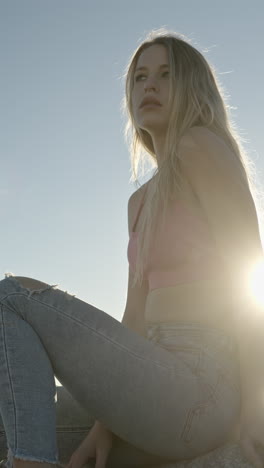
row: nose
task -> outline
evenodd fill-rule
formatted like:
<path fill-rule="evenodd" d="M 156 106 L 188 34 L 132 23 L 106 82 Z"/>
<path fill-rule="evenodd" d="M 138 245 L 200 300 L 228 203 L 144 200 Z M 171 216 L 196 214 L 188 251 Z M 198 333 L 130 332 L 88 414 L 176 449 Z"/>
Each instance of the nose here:
<path fill-rule="evenodd" d="M 153 77 L 150 76 L 146 78 L 144 82 L 144 90 L 146 91 L 152 89 L 157 91 L 158 89 L 159 88 L 157 79 L 156 79 Z"/>

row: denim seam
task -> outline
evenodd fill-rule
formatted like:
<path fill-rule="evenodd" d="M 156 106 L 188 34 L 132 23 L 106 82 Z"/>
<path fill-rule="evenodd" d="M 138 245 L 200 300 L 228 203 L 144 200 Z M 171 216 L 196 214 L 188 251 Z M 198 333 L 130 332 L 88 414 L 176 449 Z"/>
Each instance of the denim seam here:
<path fill-rule="evenodd" d="M 146 362 L 150 362 L 164 369 L 173 370 L 175 366 L 167 366 L 156 361 L 150 359 L 146 359 L 139 355 L 135 353 L 131 353 L 131 351 L 125 346 L 121 345 L 115 341 L 110 339 L 106 336 L 96 330 L 93 329 L 82 322 L 60 310 L 46 303 L 31 297 L 30 298 L 25 294 L 21 292 L 15 292 L 7 295 L 3 298 L 0 299 L 0 304 L 2 304 L 6 307 L 13 311 L 13 309 L 9 308 L 3 301 L 7 299 L 11 296 L 17 295 L 21 295 L 32 301 L 39 303 L 54 310 L 59 314 L 66 317 L 72 321 L 88 329 L 93 333 L 103 338 L 116 346 L 120 349 L 126 350 L 130 355 L 135 357 L 140 360 Z M 21 319 L 25 320 L 22 316 Z"/>
<path fill-rule="evenodd" d="M 201 411 L 209 407 L 211 403 L 214 399 L 218 389 L 220 381 L 221 381 L 221 376 L 219 373 L 216 384 L 214 387 L 211 385 L 207 383 L 205 384 L 211 389 L 211 393 L 209 396 L 207 400 L 200 403 L 198 403 L 189 411 L 187 416 L 185 422 L 181 435 L 182 441 L 183 439 L 185 443 L 190 443 L 191 441 L 190 431 L 195 417 Z"/>
<path fill-rule="evenodd" d="M 10 368 L 8 359 L 8 355 L 6 345 L 6 341 L 5 326 L 3 316 L 3 304 L 1 304 L 1 315 L 3 331 L 3 343 L 5 351 L 6 360 L 7 370 L 9 381 L 13 403 L 14 411 L 14 420 L 15 432 L 14 430 L 15 438 L 14 443 L 15 449 L 17 446 L 17 423 L 16 408 L 14 394 L 12 383 L 12 380 L 10 374 Z"/>

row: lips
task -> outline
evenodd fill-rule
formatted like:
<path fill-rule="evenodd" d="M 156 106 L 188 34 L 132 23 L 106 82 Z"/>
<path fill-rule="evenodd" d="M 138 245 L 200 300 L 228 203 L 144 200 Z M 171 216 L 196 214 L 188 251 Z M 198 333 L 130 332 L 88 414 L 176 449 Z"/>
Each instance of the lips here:
<path fill-rule="evenodd" d="M 141 108 L 148 104 L 152 104 L 156 105 L 161 106 L 161 104 L 156 98 L 152 97 L 145 97 L 142 101 L 140 107 Z"/>

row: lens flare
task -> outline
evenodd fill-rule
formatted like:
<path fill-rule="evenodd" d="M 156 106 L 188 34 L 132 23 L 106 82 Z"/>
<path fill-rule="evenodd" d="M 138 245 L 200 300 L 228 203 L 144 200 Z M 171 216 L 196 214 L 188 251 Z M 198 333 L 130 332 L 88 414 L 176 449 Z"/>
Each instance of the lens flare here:
<path fill-rule="evenodd" d="M 250 293 L 257 304 L 264 307 L 264 261 L 259 261 L 261 262 L 256 263 L 252 269 L 249 273 L 249 283 Z"/>

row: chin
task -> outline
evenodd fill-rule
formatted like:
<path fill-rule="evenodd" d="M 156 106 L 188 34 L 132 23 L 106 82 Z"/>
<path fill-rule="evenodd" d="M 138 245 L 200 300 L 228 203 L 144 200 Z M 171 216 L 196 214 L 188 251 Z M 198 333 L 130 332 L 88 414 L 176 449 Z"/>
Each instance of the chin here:
<path fill-rule="evenodd" d="M 143 119 L 138 123 L 139 127 L 147 131 L 149 129 L 151 129 L 155 127 L 164 127 L 165 123 L 165 122 L 158 118 L 155 118 L 155 116 Z"/>

